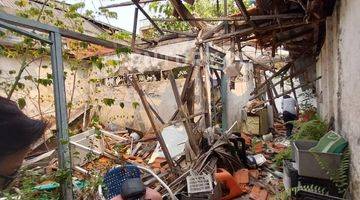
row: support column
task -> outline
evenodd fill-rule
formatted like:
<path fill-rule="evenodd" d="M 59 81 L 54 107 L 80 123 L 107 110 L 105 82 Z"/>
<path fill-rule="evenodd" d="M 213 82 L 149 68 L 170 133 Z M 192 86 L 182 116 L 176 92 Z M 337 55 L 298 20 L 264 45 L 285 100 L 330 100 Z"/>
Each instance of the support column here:
<path fill-rule="evenodd" d="M 71 161 L 69 144 L 68 127 L 67 121 L 66 98 L 64 78 L 64 73 L 62 55 L 62 44 L 61 37 L 60 33 L 56 32 L 50 32 L 50 40 L 53 42 L 51 46 L 51 58 L 53 81 L 55 109 L 56 119 L 58 150 L 58 161 L 60 170 L 67 171 L 68 175 L 65 180 L 61 184 L 61 189 L 62 199 L 71 200 L 73 199 L 72 182 L 71 165 Z"/>

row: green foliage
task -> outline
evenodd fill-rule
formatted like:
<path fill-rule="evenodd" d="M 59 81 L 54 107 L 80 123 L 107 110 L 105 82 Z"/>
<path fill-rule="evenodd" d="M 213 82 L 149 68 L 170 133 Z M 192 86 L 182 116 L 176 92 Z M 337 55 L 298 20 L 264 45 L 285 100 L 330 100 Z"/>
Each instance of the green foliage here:
<path fill-rule="evenodd" d="M 349 182 L 350 160 L 350 152 L 349 148 L 346 148 L 343 153 L 341 160 L 340 168 L 337 170 L 335 174 L 331 176 L 331 180 L 334 182 L 337 187 L 339 193 L 345 195 L 347 191 L 349 186 Z"/>
<path fill-rule="evenodd" d="M 292 152 L 291 147 L 286 148 L 284 151 L 283 151 L 275 155 L 274 159 L 273 160 L 277 166 L 281 166 L 283 165 L 283 161 L 286 160 L 290 160 L 291 158 Z"/>
<path fill-rule="evenodd" d="M 140 104 L 138 102 L 132 102 L 132 106 L 135 110 Z"/>
<path fill-rule="evenodd" d="M 19 108 L 22 109 L 26 106 L 26 100 L 23 98 L 19 98 L 17 101 Z"/>
<path fill-rule="evenodd" d="M 103 98 L 102 101 L 105 105 L 110 106 L 114 105 L 115 101 L 115 99 L 109 98 Z"/>
<path fill-rule="evenodd" d="M 18 0 L 14 2 L 16 3 L 15 4 L 20 7 L 24 7 L 28 5 L 29 3 L 29 1 L 27 0 Z"/>
<path fill-rule="evenodd" d="M 33 80 L 37 83 L 46 87 L 51 85 L 53 82 L 53 78 L 51 74 L 47 73 L 47 74 L 46 78 L 36 78 Z"/>
<path fill-rule="evenodd" d="M 75 199 L 97 199 L 97 191 L 99 186 L 102 185 L 103 185 L 103 177 L 100 173 L 94 172 L 90 172 L 90 177 L 86 180 L 85 185 L 85 187 L 81 190 L 76 192 L 75 195 L 76 198 Z"/>
<path fill-rule="evenodd" d="M 100 11 L 100 13 L 106 17 L 111 18 L 117 19 L 117 17 L 118 17 L 116 12 L 112 11 L 109 11 L 111 10 L 105 8 L 101 8 Z"/>
<path fill-rule="evenodd" d="M 37 171 L 33 170 L 21 170 L 18 175 L 18 179 L 16 187 L 17 189 L 15 190 L 11 187 L 4 190 L 0 192 L 2 196 L 3 196 L 7 199 L 14 200 L 12 199 L 31 200 L 56 200 L 60 199 L 60 193 L 58 189 L 57 189 L 50 191 L 37 191 L 33 188 L 44 181 L 54 181 L 55 174 L 56 172 L 53 174 L 47 175 L 43 175 Z"/>
<path fill-rule="evenodd" d="M 343 153 L 341 158 L 340 167 L 336 170 L 329 170 L 329 163 L 328 163 L 319 156 L 317 154 L 313 154 L 318 162 L 321 168 L 326 171 L 326 172 L 330 177 L 330 179 L 335 185 L 339 194 L 345 196 L 349 186 L 349 179 L 350 159 L 350 151 L 348 147 L 343 151 Z"/>
<path fill-rule="evenodd" d="M 275 199 L 284 200 L 289 200 L 293 199 L 291 197 L 292 195 L 296 195 L 299 191 L 303 191 L 315 193 L 322 195 L 327 195 L 328 193 L 328 191 L 324 188 L 320 186 L 310 184 L 312 185 L 301 185 L 297 187 L 291 188 L 282 192 L 278 194 L 277 194 Z"/>
<path fill-rule="evenodd" d="M 92 64 L 100 70 L 104 68 L 105 66 L 104 62 L 104 58 L 98 56 L 94 56 L 90 59 L 92 63 Z"/>
<path fill-rule="evenodd" d="M 297 124 L 298 130 L 292 137 L 293 140 L 316 140 L 318 141 L 327 131 L 328 125 L 325 121 L 321 120 L 317 115 L 315 118 L 307 122 L 302 122 L 304 123 Z"/>
<path fill-rule="evenodd" d="M 222 1 L 219 2 L 219 10 L 217 9 L 217 5 L 216 1 L 210 0 L 202 0 L 200 1 L 195 1 L 194 5 L 192 5 L 185 3 L 184 4 L 187 8 L 194 16 L 207 18 L 223 16 L 223 11 L 224 6 Z M 174 11 L 173 7 L 169 1 L 164 2 L 160 1 L 156 2 L 149 3 L 149 8 L 152 13 L 154 17 L 174 18 L 173 15 Z M 190 30 L 191 27 L 188 22 L 181 22 L 177 21 L 175 22 L 159 22 L 158 25 L 162 28 L 170 30 L 176 30 L 183 31 Z M 236 5 L 234 0 L 228 0 L 228 15 L 239 13 L 239 9 Z M 243 0 L 246 7 L 252 6 L 253 4 L 251 0 Z M 214 24 L 218 22 L 213 22 Z"/>
<path fill-rule="evenodd" d="M 130 54 L 131 53 L 131 49 L 127 47 L 123 47 L 121 48 L 117 48 L 116 50 L 116 54 L 119 54 L 117 55 L 122 54 Z"/>

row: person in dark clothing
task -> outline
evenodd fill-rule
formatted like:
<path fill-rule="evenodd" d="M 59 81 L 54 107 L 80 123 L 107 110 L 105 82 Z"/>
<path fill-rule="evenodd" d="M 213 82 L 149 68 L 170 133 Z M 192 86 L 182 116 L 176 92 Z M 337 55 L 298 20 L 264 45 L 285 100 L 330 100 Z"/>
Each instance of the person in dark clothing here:
<path fill-rule="evenodd" d="M 46 128 L 46 123 L 42 121 L 32 119 L 26 116 L 18 107 L 16 103 L 12 101 L 2 97 L 0 97 L 0 190 L 4 189 L 14 178 L 19 168 L 21 167 L 23 160 L 27 154 L 31 144 L 38 140 L 43 134 Z"/>
<path fill-rule="evenodd" d="M 286 136 L 289 137 L 292 135 L 293 126 L 294 125 L 290 122 L 295 120 L 298 118 L 299 108 L 297 101 L 293 98 L 288 95 L 284 95 L 283 98 L 282 105 L 283 115 L 283 119 L 285 123 L 286 129 L 287 129 Z"/>

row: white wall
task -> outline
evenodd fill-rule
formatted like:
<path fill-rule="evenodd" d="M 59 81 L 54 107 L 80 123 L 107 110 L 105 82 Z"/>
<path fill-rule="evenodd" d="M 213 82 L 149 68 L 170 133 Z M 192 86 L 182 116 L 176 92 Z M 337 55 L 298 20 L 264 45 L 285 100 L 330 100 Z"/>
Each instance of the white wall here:
<path fill-rule="evenodd" d="M 15 91 L 11 99 L 15 101 L 20 98 L 25 98 L 26 102 L 26 105 L 23 110 L 24 113 L 31 117 L 39 117 L 38 95 L 38 91 L 33 81 L 23 79 L 26 76 L 31 76 L 34 78 L 46 78 L 47 73 L 52 74 L 50 58 L 45 58 L 41 61 L 36 61 L 29 65 L 23 73 L 20 82 L 26 85 L 23 90 Z M 81 107 L 83 103 L 87 100 L 88 88 L 88 77 L 87 66 L 83 65 L 83 70 L 77 70 L 76 86 L 74 92 L 74 98 L 72 111 L 73 111 Z M 17 58 L 12 58 L 0 57 L 0 68 L 1 72 L 0 77 L 0 82 L 7 82 L 11 85 L 13 83 L 21 65 L 21 59 Z M 48 116 L 54 115 L 55 109 L 54 104 L 53 85 L 45 86 L 40 85 L 41 112 Z M 70 65 L 68 62 L 64 62 L 64 69 L 67 73 L 67 77 L 65 81 L 66 93 L 67 100 L 69 103 L 72 92 L 72 88 L 74 80 L 73 75 L 74 71 L 70 71 Z M 0 96 L 6 97 L 4 90 L 0 90 Z M 12 70 L 16 70 L 16 74 L 8 74 Z M 40 77 L 39 74 L 39 66 L 47 66 L 47 68 L 40 68 Z"/>
<path fill-rule="evenodd" d="M 245 105 L 246 105 L 249 100 L 251 96 L 250 94 L 254 89 L 255 87 L 253 73 L 253 65 L 250 63 L 245 63 L 241 70 L 242 75 L 244 76 L 236 80 L 235 84 L 235 88 L 234 90 L 230 90 L 228 85 L 229 94 L 228 92 L 227 103 L 227 109 L 228 127 L 229 127 L 236 121 L 238 121 L 238 127 L 240 130 L 240 123 L 243 116 L 241 116 L 241 111 Z"/>
<path fill-rule="evenodd" d="M 327 25 L 326 40 L 321 52 L 317 65 L 317 71 L 318 75 L 322 75 L 322 79 L 317 83 L 318 93 L 318 105 L 322 116 L 327 119 L 334 116 L 336 130 L 348 139 L 351 151 L 351 193 L 354 199 L 360 199 L 360 161 L 358 152 L 360 151 L 360 122 L 358 117 L 360 112 L 360 89 L 359 85 L 360 79 L 360 28 L 359 24 L 360 18 L 360 1 L 356 0 L 343 0 L 336 3 L 338 3 L 334 11 L 333 16 L 327 19 Z"/>
<path fill-rule="evenodd" d="M 138 94 L 132 87 L 123 86 L 113 87 L 102 86 L 100 93 L 95 94 L 92 98 L 96 98 L 100 99 L 105 98 L 112 98 L 117 100 L 113 106 L 106 106 L 102 104 L 102 107 L 100 111 L 100 120 L 105 124 L 115 124 L 121 127 L 127 126 L 144 131 L 152 130 L 150 123 Z M 164 121 L 168 122 L 170 118 L 176 110 L 177 106 L 169 80 L 161 80 L 163 81 L 147 82 L 143 82 L 139 83 L 146 95 L 148 101 L 155 109 Z M 177 79 L 176 81 L 179 91 L 181 92 L 185 79 Z M 140 106 L 133 107 L 133 102 L 138 102 Z M 124 108 L 120 107 L 120 103 L 124 103 Z"/>

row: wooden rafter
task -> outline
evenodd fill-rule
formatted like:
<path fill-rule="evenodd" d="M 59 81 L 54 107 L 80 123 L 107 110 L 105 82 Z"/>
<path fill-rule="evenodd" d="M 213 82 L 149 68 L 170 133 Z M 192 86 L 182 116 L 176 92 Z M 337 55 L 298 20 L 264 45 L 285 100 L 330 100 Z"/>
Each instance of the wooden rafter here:
<path fill-rule="evenodd" d="M 134 2 L 132 1 L 125 1 L 127 2 L 118 3 L 105 6 L 101 7 L 100 8 L 100 9 L 109 8 L 121 7 L 134 5 Z M 150 3 L 152 2 L 163 1 L 165 0 L 141 0 L 137 3 L 141 4 Z"/>
<path fill-rule="evenodd" d="M 195 18 L 194 17 L 189 11 L 183 4 L 181 1 L 177 0 L 170 0 L 171 3 L 178 14 L 182 20 L 188 20 L 190 25 L 199 29 L 200 30 L 207 26 L 203 22 L 193 21 L 191 20 Z"/>
<path fill-rule="evenodd" d="M 243 18 L 244 16 L 246 22 L 252 26 L 252 27 L 256 29 L 256 23 L 250 19 L 250 17 L 249 13 L 248 13 L 246 8 L 242 0 L 235 0 L 235 2 L 237 6 L 240 10 L 243 15 Z"/>
<path fill-rule="evenodd" d="M 158 32 L 162 35 L 164 35 L 164 33 L 152 19 L 142 7 L 137 0 L 132 0 L 132 1 L 134 4 L 142 13 L 150 22 Z"/>

